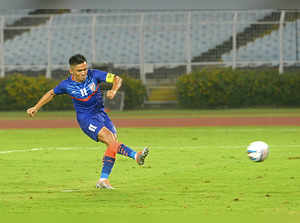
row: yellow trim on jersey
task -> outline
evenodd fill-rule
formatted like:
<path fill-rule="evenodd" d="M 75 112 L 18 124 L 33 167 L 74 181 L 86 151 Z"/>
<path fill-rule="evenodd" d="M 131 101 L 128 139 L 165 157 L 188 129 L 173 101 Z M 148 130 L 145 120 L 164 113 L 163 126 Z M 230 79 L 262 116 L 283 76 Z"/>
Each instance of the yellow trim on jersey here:
<path fill-rule="evenodd" d="M 114 77 L 115 75 L 111 73 L 107 73 L 106 78 L 106 82 L 111 83 L 113 83 Z"/>

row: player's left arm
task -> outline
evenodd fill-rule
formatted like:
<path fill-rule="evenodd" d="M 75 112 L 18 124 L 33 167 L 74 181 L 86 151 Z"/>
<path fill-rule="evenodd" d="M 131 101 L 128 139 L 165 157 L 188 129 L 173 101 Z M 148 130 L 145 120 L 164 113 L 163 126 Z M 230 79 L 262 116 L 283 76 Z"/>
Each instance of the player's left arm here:
<path fill-rule="evenodd" d="M 120 76 L 114 75 L 112 83 L 113 83 L 113 85 L 111 89 L 112 90 L 107 91 L 107 96 L 109 99 L 113 99 L 115 96 L 117 92 L 120 88 L 122 85 L 122 78 L 118 77 Z"/>

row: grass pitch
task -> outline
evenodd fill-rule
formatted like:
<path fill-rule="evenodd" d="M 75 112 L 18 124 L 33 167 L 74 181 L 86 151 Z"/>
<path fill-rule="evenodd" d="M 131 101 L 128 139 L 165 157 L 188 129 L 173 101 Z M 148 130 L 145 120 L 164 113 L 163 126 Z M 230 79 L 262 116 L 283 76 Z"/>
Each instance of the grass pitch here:
<path fill-rule="evenodd" d="M 149 118 L 184 118 L 188 117 L 192 118 L 207 117 L 299 117 L 300 112 L 299 108 L 249 108 L 245 109 L 230 109 L 200 110 L 183 109 L 173 110 L 175 109 L 169 110 L 165 109 L 145 110 L 116 111 L 110 111 L 109 115 L 112 119 L 117 118 Z M 74 119 L 76 115 L 75 111 L 39 111 L 34 119 L 42 120 L 45 119 Z M 25 111 L 22 112 L 18 111 L 10 111 L 8 112 L 0 111 L 0 120 L 19 120 L 30 119 L 27 115 Z"/>
<path fill-rule="evenodd" d="M 0 130 L 1 143 L 0 148 L 0 213 L 21 213 L 102 214 L 115 212 L 120 216 L 129 214 L 136 215 L 184 214 L 227 215 L 238 215 L 254 210 L 256 214 L 266 214 L 270 215 L 283 214 L 300 216 L 300 180 L 299 173 L 300 151 L 300 127 L 201 127 L 197 128 L 118 128 L 120 141 L 136 149 L 140 149 L 144 146 L 151 145 L 151 152 L 143 167 L 138 166 L 133 160 L 119 156 L 118 157 L 110 179 L 112 184 L 117 189 L 112 191 L 98 190 L 95 185 L 101 170 L 101 161 L 105 148 L 103 144 L 94 142 L 84 135 L 80 129 L 38 129 L 16 130 Z M 251 141 L 262 140 L 267 142 L 270 146 L 270 157 L 262 163 L 255 163 L 249 160 L 246 154 L 246 147 Z"/>

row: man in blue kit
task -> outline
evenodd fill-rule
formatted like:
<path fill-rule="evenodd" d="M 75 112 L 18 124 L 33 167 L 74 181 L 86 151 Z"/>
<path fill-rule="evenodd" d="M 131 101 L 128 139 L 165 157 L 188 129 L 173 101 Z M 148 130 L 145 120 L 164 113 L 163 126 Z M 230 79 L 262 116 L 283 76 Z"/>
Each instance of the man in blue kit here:
<path fill-rule="evenodd" d="M 139 165 L 143 165 L 146 158 L 149 152 L 149 148 L 144 148 L 143 151 L 137 152 L 122 143 L 118 142 L 116 129 L 108 116 L 104 111 L 104 107 L 102 98 L 103 96 L 100 90 L 99 84 L 102 82 L 113 83 L 111 90 L 107 91 L 107 96 L 109 99 L 113 99 L 122 83 L 122 79 L 118 76 L 110 73 L 94 69 L 88 69 L 87 60 L 83 55 L 77 54 L 69 58 L 70 71 L 69 69 L 71 75 L 65 80 L 61 81 L 59 85 L 47 92 L 38 102 L 35 106 L 28 109 L 27 112 L 30 117 L 34 116 L 42 106 L 51 101 L 55 95 L 63 94 L 67 94 L 71 96 L 77 116 L 77 120 L 84 133 L 94 140 L 102 142 L 106 144 L 107 148 L 104 154 L 102 172 L 99 180 L 96 184 L 97 188 L 113 189 L 109 182 L 108 178 L 114 165 L 115 159 L 117 153 L 134 159 Z"/>

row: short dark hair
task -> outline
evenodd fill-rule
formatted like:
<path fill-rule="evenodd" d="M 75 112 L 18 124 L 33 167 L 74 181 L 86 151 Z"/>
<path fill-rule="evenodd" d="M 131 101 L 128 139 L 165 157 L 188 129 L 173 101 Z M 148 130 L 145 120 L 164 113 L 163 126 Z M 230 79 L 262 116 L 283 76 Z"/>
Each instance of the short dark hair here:
<path fill-rule="evenodd" d="M 81 64 L 88 61 L 86 59 L 83 55 L 79 54 L 75 54 L 77 55 L 72 55 L 74 56 L 70 57 L 69 61 L 69 65 L 71 66 Z"/>

